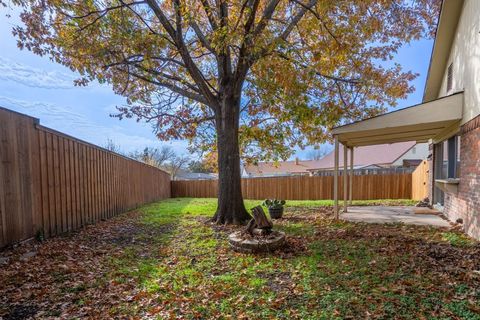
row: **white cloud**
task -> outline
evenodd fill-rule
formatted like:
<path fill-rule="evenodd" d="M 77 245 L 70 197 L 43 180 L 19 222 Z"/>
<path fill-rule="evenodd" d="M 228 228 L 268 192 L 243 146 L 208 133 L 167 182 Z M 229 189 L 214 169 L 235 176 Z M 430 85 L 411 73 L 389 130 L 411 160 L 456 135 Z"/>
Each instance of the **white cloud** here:
<path fill-rule="evenodd" d="M 10 98 L 4 96 L 0 96 L 0 105 L 7 108 L 39 118 L 41 124 L 80 139 L 102 146 L 110 139 L 120 146 L 123 151 L 128 152 L 147 146 L 159 146 L 165 144 L 169 145 L 179 154 L 184 154 L 187 146 L 187 141 L 175 141 L 163 142 L 156 139 L 152 133 L 152 138 L 129 132 L 130 130 L 118 125 L 106 126 L 96 123 L 91 119 L 68 106 L 60 106 L 38 101 L 34 102 Z"/>
<path fill-rule="evenodd" d="M 9 59 L 0 57 L 0 79 L 19 83 L 26 86 L 31 87 L 49 89 L 70 89 L 74 87 L 73 81 L 77 78 L 74 73 L 70 73 L 55 71 L 47 71 L 24 64 L 18 63 Z"/>
<path fill-rule="evenodd" d="M 118 114 L 119 112 L 117 108 L 116 107 L 122 105 L 114 104 L 108 104 L 110 105 L 106 105 L 102 110 L 108 115 L 114 114 Z"/>

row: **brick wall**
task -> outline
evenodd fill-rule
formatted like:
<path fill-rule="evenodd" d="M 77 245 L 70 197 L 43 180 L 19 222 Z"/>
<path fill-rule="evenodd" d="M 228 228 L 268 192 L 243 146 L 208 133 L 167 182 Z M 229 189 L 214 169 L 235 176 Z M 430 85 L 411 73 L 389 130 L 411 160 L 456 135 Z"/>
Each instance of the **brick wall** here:
<path fill-rule="evenodd" d="M 471 236 L 480 239 L 480 115 L 466 124 L 462 127 L 461 135 L 460 150 L 460 169 L 459 176 L 460 180 L 457 193 L 445 193 L 445 201 L 444 214 L 452 221 L 459 219 L 463 220 L 464 231 Z"/>

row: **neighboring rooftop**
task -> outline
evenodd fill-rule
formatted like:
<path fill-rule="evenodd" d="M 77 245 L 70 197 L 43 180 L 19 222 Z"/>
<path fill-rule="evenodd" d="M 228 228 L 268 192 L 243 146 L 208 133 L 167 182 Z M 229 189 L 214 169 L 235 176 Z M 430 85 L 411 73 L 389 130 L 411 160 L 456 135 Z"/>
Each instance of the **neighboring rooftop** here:
<path fill-rule="evenodd" d="M 329 170 L 334 168 L 334 152 L 332 151 L 324 157 L 318 160 L 298 160 L 278 162 L 261 162 L 255 165 L 245 165 L 244 169 L 247 176 L 262 176 L 289 175 L 308 174 L 312 171 L 319 170 Z M 354 168 L 362 168 L 372 166 L 387 166 L 391 165 L 398 159 L 411 149 L 417 143 L 413 142 L 402 142 L 401 143 L 374 145 L 355 148 L 354 163 Z M 343 146 L 340 145 L 340 166 L 343 166 Z"/>
<path fill-rule="evenodd" d="M 309 173 L 308 169 L 311 169 L 319 160 L 296 160 L 292 161 L 268 162 L 260 162 L 257 164 L 245 165 L 244 169 L 246 174 L 251 176 L 264 175 L 266 176 L 271 175 L 277 175 L 300 174 L 307 174 Z"/>
<path fill-rule="evenodd" d="M 186 170 L 180 169 L 176 175 L 175 179 L 178 180 L 205 180 L 216 179 L 218 178 L 218 174 L 214 173 L 205 173 L 191 172 Z"/>
<path fill-rule="evenodd" d="M 354 153 L 354 167 L 362 167 L 375 165 L 380 166 L 387 166 L 392 164 L 414 146 L 416 145 L 416 142 L 410 141 L 412 142 L 404 142 L 389 144 L 385 144 L 365 146 L 355 148 Z M 333 151 L 315 163 L 316 167 L 310 169 L 334 169 L 334 153 Z M 343 166 L 343 145 L 339 145 L 339 167 Z M 350 158 L 350 153 L 348 153 L 348 162 Z"/>

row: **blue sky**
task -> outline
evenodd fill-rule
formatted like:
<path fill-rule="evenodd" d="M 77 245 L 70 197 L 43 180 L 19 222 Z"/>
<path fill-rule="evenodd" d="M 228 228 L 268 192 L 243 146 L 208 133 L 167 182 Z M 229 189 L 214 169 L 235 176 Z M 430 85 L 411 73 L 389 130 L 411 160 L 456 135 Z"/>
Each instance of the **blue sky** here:
<path fill-rule="evenodd" d="M 124 104 L 125 98 L 115 95 L 108 85 L 91 84 L 87 87 L 75 87 L 72 81 L 78 77 L 67 68 L 50 61 L 47 57 L 39 57 L 28 51 L 22 51 L 17 48 L 15 39 L 11 33 L 12 26 L 20 22 L 13 13 L 11 18 L 7 18 L 4 11 L 0 16 L 0 106 L 30 115 L 40 119 L 41 124 L 98 145 L 104 145 L 109 138 L 120 146 L 123 151 L 128 152 L 148 146 L 160 146 L 166 144 L 171 145 L 178 154 L 186 154 L 187 143 L 183 141 L 172 141 L 168 142 L 158 141 L 149 126 L 130 119 L 120 120 L 109 117 L 110 113 L 115 112 L 115 106 Z M 398 53 L 394 61 L 399 63 L 407 70 L 419 73 L 419 77 L 412 83 L 417 90 L 405 100 L 399 100 L 399 108 L 406 107 L 421 102 L 433 40 L 422 40 L 403 47 Z M 296 155 L 300 158 L 307 158 L 310 150 L 298 150 Z"/>

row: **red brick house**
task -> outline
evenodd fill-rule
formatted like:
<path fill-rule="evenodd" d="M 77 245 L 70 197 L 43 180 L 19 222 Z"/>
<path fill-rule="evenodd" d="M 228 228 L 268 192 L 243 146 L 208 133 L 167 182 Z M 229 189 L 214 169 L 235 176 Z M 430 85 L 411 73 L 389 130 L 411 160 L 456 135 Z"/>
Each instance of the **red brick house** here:
<path fill-rule="evenodd" d="M 392 112 L 376 117 L 335 128 L 333 132 L 336 141 L 335 164 L 339 168 L 339 143 L 345 146 L 344 158 L 348 151 L 353 155 L 357 147 L 361 146 L 404 141 L 429 142 L 430 148 L 430 177 L 429 198 L 433 206 L 442 211 L 448 219 L 462 224 L 466 233 L 480 240 L 480 21 L 480 0 L 444 0 L 439 18 L 436 37 L 431 57 L 429 70 L 422 104 Z"/>

